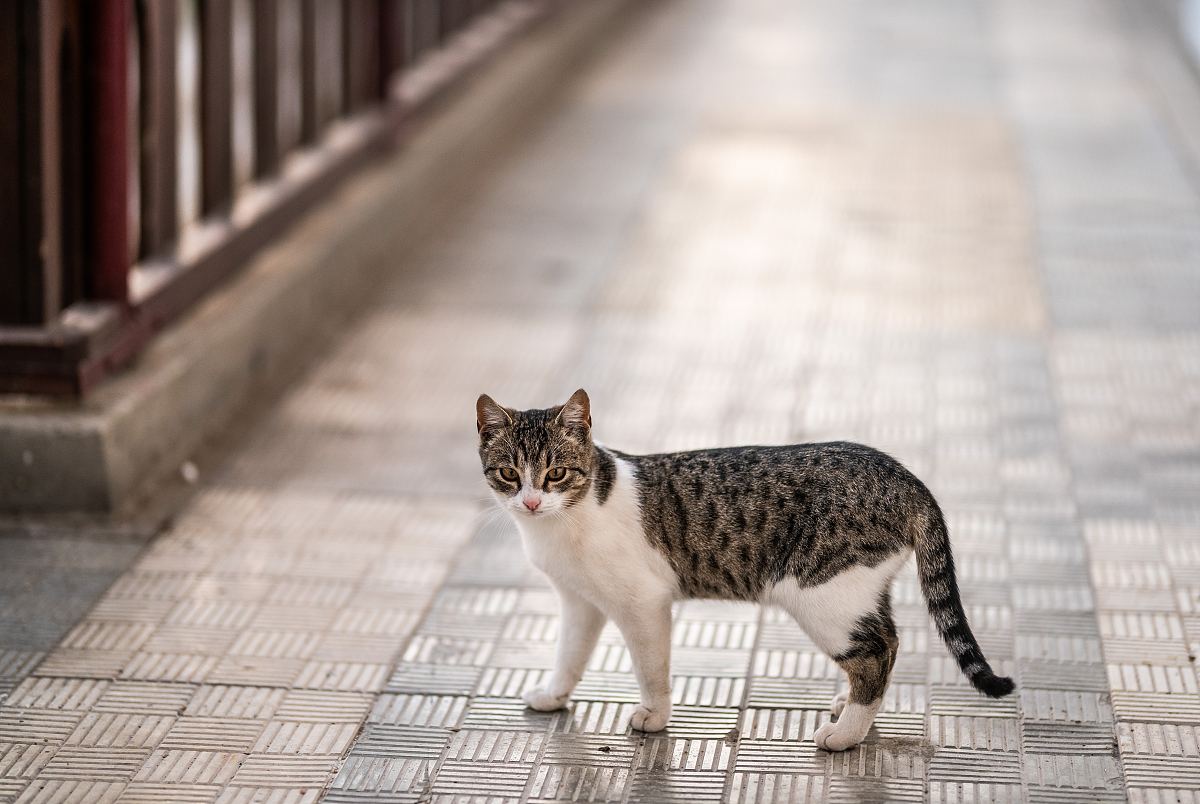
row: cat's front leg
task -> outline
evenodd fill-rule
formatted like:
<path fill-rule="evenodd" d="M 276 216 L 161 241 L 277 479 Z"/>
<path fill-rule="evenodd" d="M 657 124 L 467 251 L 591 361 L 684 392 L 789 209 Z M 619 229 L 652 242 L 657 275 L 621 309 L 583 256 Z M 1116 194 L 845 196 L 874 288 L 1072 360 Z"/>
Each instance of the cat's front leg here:
<path fill-rule="evenodd" d="M 646 732 L 658 732 L 666 726 L 671 713 L 670 670 L 671 627 L 671 599 L 667 598 L 634 601 L 618 616 L 614 615 L 630 652 L 641 695 L 641 702 L 631 715 L 630 724 L 634 729 Z"/>
<path fill-rule="evenodd" d="M 526 690 L 522 696 L 525 703 L 532 708 L 541 711 L 550 711 L 563 708 L 582 676 L 607 618 L 599 609 L 577 594 L 556 586 L 560 602 L 560 631 L 557 645 L 555 665 L 550 677 L 544 685 Z"/>

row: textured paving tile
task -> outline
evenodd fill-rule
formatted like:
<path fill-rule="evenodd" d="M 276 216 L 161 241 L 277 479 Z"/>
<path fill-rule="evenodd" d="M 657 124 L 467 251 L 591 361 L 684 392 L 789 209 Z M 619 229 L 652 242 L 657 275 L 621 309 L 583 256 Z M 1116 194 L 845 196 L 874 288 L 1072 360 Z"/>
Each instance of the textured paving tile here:
<path fill-rule="evenodd" d="M 1120 2 L 1046 4 L 1018 0 L 876 4 L 694 1 L 651 7 L 511 151 L 479 169 L 477 188 L 434 234 L 411 250 L 358 324 L 210 471 L 191 505 L 139 556 L 112 546 L 0 542 L 0 801 L 409 802 L 996 802 L 1195 801 L 1200 782 L 1200 508 L 1199 195 L 1140 70 Z M 679 604 L 673 634 L 675 715 L 666 733 L 644 737 L 626 726 L 638 693 L 620 636 L 608 628 L 569 711 L 531 713 L 518 697 L 552 666 L 558 607 L 504 519 L 483 513 L 469 409 L 482 389 L 511 404 L 544 404 L 583 384 L 605 441 L 635 451 L 834 438 L 862 439 L 895 453 L 930 483 L 948 513 L 965 604 L 987 654 L 1018 681 L 1019 695 L 985 702 L 963 680 L 930 627 L 911 566 L 895 586 L 902 653 L 876 726 L 864 745 L 839 756 L 817 750 L 811 740 L 843 678 L 781 612 L 707 601 Z M 32 591 L 27 578 L 54 569 L 65 590 L 61 613 Z"/>
<path fill-rule="evenodd" d="M 394 509 L 341 494 L 350 516 L 344 525 L 330 495 L 217 488 L 202 493 L 172 531 L 160 538 L 40 663 L 18 655 L 5 657 L 25 678 L 15 683 L 0 711 L 0 755 L 5 777 L 3 800 L 256 801 L 312 801 L 327 785 L 388 678 L 394 660 L 475 517 L 474 505 L 407 503 L 408 520 L 401 525 Z M 372 581 L 373 560 L 408 553 L 404 530 L 423 526 L 440 531 L 437 541 L 413 540 L 426 557 L 426 594 L 381 595 Z M 340 615 L 365 594 L 381 627 L 339 630 Z M 350 529 L 344 545 L 358 557 L 320 560 L 328 534 Z M 315 517 L 324 511 L 324 523 L 297 518 L 293 504 Z M 226 534 L 241 532 L 248 538 L 232 547 Z M 291 557 L 281 565 L 269 559 L 271 552 Z M 242 557 L 232 561 L 228 551 L 245 549 Z"/>
<path fill-rule="evenodd" d="M 77 645 L 89 640 L 107 640 L 115 644 L 138 640 L 138 633 L 121 634 L 121 625 L 111 625 L 106 633 L 82 633 L 71 629 L 103 592 L 132 562 L 141 548 L 140 541 L 60 531 L 40 538 L 0 532 L 0 702 L 56 645 L 72 639 Z"/>

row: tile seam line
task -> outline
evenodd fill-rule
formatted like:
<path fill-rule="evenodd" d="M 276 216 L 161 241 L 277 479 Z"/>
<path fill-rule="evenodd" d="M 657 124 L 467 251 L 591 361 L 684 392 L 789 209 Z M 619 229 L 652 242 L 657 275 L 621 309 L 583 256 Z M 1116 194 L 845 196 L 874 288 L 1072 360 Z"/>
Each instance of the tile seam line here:
<path fill-rule="evenodd" d="M 729 765 L 722 791 L 722 801 L 730 802 L 736 773 L 736 764 L 744 736 L 742 729 L 745 723 L 746 713 L 749 703 L 755 659 L 760 646 L 764 620 L 765 606 L 760 604 L 757 611 L 755 636 L 747 660 L 747 669 L 744 677 L 743 692 L 738 707 L 738 718 L 737 723 L 738 737 L 730 753 Z"/>
<path fill-rule="evenodd" d="M 1163 106 L 1170 103 L 1167 90 L 1149 74 L 1144 55 L 1137 48 L 1131 48 L 1128 35 L 1121 40 L 1121 55 L 1126 71 L 1134 82 L 1150 116 L 1159 122 L 1167 136 L 1171 152 L 1183 170 L 1194 198 L 1200 199 L 1200 168 L 1190 150 L 1181 142 L 1178 126 L 1173 116 L 1165 112 Z M 1090 545 L 1082 531 L 1082 522 L 1079 517 L 1075 471 L 1068 465 L 1068 485 L 1077 522 L 1081 525 L 1079 540 L 1086 564 L 1088 589 L 1092 599 L 1092 615 L 1096 626 L 1103 665 L 1112 730 L 1112 757 L 1116 762 L 1122 788 L 1128 797 L 1129 783 L 1126 775 L 1125 754 L 1120 741 L 1120 726 L 1123 720 L 1115 710 L 1113 682 L 1109 672 L 1108 644 L 1101 631 L 1093 561 Z M 1122 21 L 1126 30 L 1136 31 L 1145 37 L 1147 28 L 1153 28 L 1156 35 L 1163 34 L 1157 28 L 1163 23 L 1159 16 L 1164 13 L 1158 3 L 1152 3 L 1147 13 L 1156 16 L 1154 21 L 1144 22 L 1135 18 L 1129 0 L 1109 0 L 1107 4 L 1114 12 L 1114 17 Z M 1051 394 L 1054 401 L 1057 421 L 1061 426 L 1063 407 L 1052 364 L 1048 361 L 1047 368 L 1051 378 Z M 1175 576 L 1167 567 L 1174 616 L 1181 616 Z M 1155 528 L 1158 560 L 1163 561 L 1161 537 L 1157 516 L 1150 518 Z M 1045 291 L 1045 274 L 1042 261 L 1038 259 L 1038 273 Z M 1054 330 L 1046 345 L 1053 346 L 1058 340 L 1058 331 Z M 1189 69 L 1188 73 L 1194 85 L 1200 87 L 1194 71 Z"/>
<path fill-rule="evenodd" d="M 986 47 L 985 61 L 990 81 L 991 105 L 998 120 L 1002 122 L 1008 143 L 1012 146 L 1015 160 L 1020 169 L 1022 197 L 1027 203 L 1026 213 L 1034 212 L 1033 195 L 1029 190 L 1029 173 L 1019 129 L 1013 119 L 1004 90 L 1007 79 L 1006 62 L 997 42 L 998 16 L 993 2 L 982 2 L 976 8 L 975 20 Z M 991 339 L 1013 337 L 1040 339 L 1043 343 L 1050 337 L 1051 329 L 1046 310 L 1045 284 L 1042 280 L 1036 234 L 1036 216 L 1027 213 L 1024 217 L 1034 235 L 1031 239 L 1028 260 L 1038 264 L 1038 321 L 1034 326 L 984 328 L 976 327 L 973 333 Z M 1008 647 L 1012 656 L 1012 676 L 1017 687 L 1012 694 L 1016 699 L 1016 753 L 1018 760 L 1019 787 L 1022 801 L 1029 801 L 1028 781 L 1025 774 L 1024 713 L 1020 698 L 1023 687 L 1019 659 L 1016 648 L 1017 634 L 1015 618 Z M 927 666 L 925 682 L 926 703 L 923 721 L 925 732 L 924 741 L 933 750 L 924 765 L 923 786 L 923 802 L 932 801 L 933 784 L 930 770 L 938 751 L 961 749 L 962 746 L 933 745 L 931 734 L 932 717 L 929 696 L 932 683 Z M 1015 614 L 1012 579 L 1012 558 L 1008 551 L 1010 535 L 1008 525 L 1005 521 L 1005 599 L 1009 610 Z M 935 655 L 945 653 L 945 647 L 936 632 L 930 635 L 932 647 L 926 652 L 927 664 L 932 667 Z M 995 361 L 995 348 L 988 351 L 988 361 Z M 926 610 L 926 633 L 933 623 Z M 987 781 L 979 784 L 992 786 L 1010 783 Z M 933 465 L 937 467 L 938 451 L 934 448 Z M 993 751 L 989 740 L 987 751 Z"/>
<path fill-rule="evenodd" d="M 1045 263 L 1046 252 L 1040 202 L 1037 193 L 1037 177 L 1029 157 L 1029 137 L 1021 121 L 1015 115 L 1007 87 L 1009 80 L 1001 44 L 997 38 L 1001 24 L 994 0 L 986 8 L 990 24 L 989 49 L 993 52 L 999 78 L 997 105 L 1015 147 L 1015 155 L 1029 214 L 1030 255 L 1039 289 L 1039 300 L 1043 314 L 1036 334 L 1041 337 L 1039 347 L 1049 385 L 1049 396 L 1053 404 L 1056 427 L 1055 453 L 1062 458 L 1069 458 L 1062 432 L 1064 406 L 1053 361 L 1053 348 L 1059 339 L 1059 331 L 1054 325 L 1053 312 L 1050 308 L 1051 294 Z M 1069 461 L 1064 460 L 1068 481 L 1066 486 L 1074 522 L 1079 528 L 1077 538 L 1086 570 L 1087 586 L 1092 603 L 1089 614 L 1099 636 L 1100 630 L 1095 581 L 1093 577 L 1091 551 L 1078 520 L 1079 513 L 1075 471 Z M 1128 785 L 1118 743 L 1118 721 L 1112 705 L 1112 691 L 1105 660 L 1104 665 L 1108 704 L 1110 713 L 1109 728 L 1121 789 L 1128 798 Z M 1021 788 L 1023 799 L 1028 801 L 1030 794 L 1030 783 L 1025 771 L 1027 766 L 1024 734 L 1025 712 L 1018 697 L 1018 751 L 1021 763 Z M 1014 671 L 1021 682 L 1019 657 L 1014 656 Z M 1102 657 L 1106 657 L 1104 640 L 1098 637 Z"/>
<path fill-rule="evenodd" d="M 1110 716 L 1109 720 L 1110 734 L 1115 753 L 1111 754 L 1116 761 L 1122 790 L 1127 794 L 1128 786 L 1125 776 L 1124 764 L 1118 749 L 1118 720 L 1113 704 L 1113 692 L 1107 669 L 1107 653 L 1104 639 L 1101 635 L 1101 627 L 1097 605 L 1098 598 L 1093 571 L 1093 560 L 1091 550 L 1083 531 L 1078 502 L 1078 495 L 1076 474 L 1069 461 L 1068 444 L 1064 441 L 1061 429 L 1064 423 L 1063 412 L 1064 408 L 1050 351 L 1057 340 L 1057 331 L 1046 337 L 1042 350 L 1045 367 L 1050 383 L 1050 396 L 1054 405 L 1056 423 L 1059 429 L 1055 452 L 1063 458 L 1068 479 L 1067 487 L 1074 526 L 1078 528 L 1076 540 L 1081 550 L 1086 572 L 1087 587 L 1091 601 L 1089 613 L 1096 628 L 1103 664 Z M 1038 250 L 1037 271 L 1045 294 L 1044 275 L 1040 246 Z M 1022 787 L 1028 797 L 1028 783 L 1023 772 L 1022 777 Z M 1024 738 L 1020 745 L 1023 770 L 1025 754 Z M 1020 718 L 1023 724 L 1025 720 L 1024 708 L 1019 708 Z M 1035 239 L 1040 245 L 1040 236 L 1035 228 Z M 1031 203 L 1036 205 L 1036 201 L 1031 198 Z"/>
<path fill-rule="evenodd" d="M 549 745 L 551 736 L 554 732 L 550 724 L 556 725 L 561 717 L 564 710 L 560 709 L 553 720 L 549 720 L 545 729 L 541 732 L 531 732 L 531 734 L 540 734 L 544 737 L 536 753 L 536 757 L 531 766 L 530 772 L 522 791 L 518 797 L 518 802 L 526 802 L 530 797 L 537 780 L 538 770 L 543 767 L 543 760 Z M 504 619 L 504 624 L 498 631 L 497 636 L 492 640 L 493 647 L 500 641 L 516 614 L 515 609 L 507 613 Z M 449 748 L 452 737 L 443 749 L 443 756 L 438 759 L 435 769 L 439 769 L 444 761 L 444 755 Z M 462 716 L 464 719 L 470 708 L 470 702 L 475 696 L 473 691 L 468 697 L 468 705 L 464 707 Z M 561 622 L 561 610 L 558 616 Z M 467 552 L 464 546 L 463 555 Z M 438 775 L 435 770 L 434 778 Z"/>

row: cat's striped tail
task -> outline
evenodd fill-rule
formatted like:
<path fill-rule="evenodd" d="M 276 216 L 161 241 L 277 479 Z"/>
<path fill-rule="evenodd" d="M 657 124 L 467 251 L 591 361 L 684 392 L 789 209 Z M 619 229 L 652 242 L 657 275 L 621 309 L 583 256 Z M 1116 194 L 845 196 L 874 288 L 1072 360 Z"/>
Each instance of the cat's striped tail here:
<path fill-rule="evenodd" d="M 916 517 L 914 524 L 914 544 L 919 581 L 928 609 L 940 636 L 966 676 L 977 690 L 991 697 L 1000 698 L 1014 691 L 1014 683 L 1011 678 L 996 675 L 988 663 L 968 624 L 959 593 L 947 527 L 939 505 L 930 497 L 930 507 L 926 515 Z"/>

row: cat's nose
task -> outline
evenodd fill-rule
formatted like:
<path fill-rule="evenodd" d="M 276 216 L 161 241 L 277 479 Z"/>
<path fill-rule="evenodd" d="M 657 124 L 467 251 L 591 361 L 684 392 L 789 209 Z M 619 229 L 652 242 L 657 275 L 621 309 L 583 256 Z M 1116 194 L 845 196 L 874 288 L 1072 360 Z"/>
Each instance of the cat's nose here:
<path fill-rule="evenodd" d="M 541 500 L 537 498 L 531 498 L 527 497 L 523 499 L 524 505 L 531 511 L 535 511 L 539 508 Z"/>

